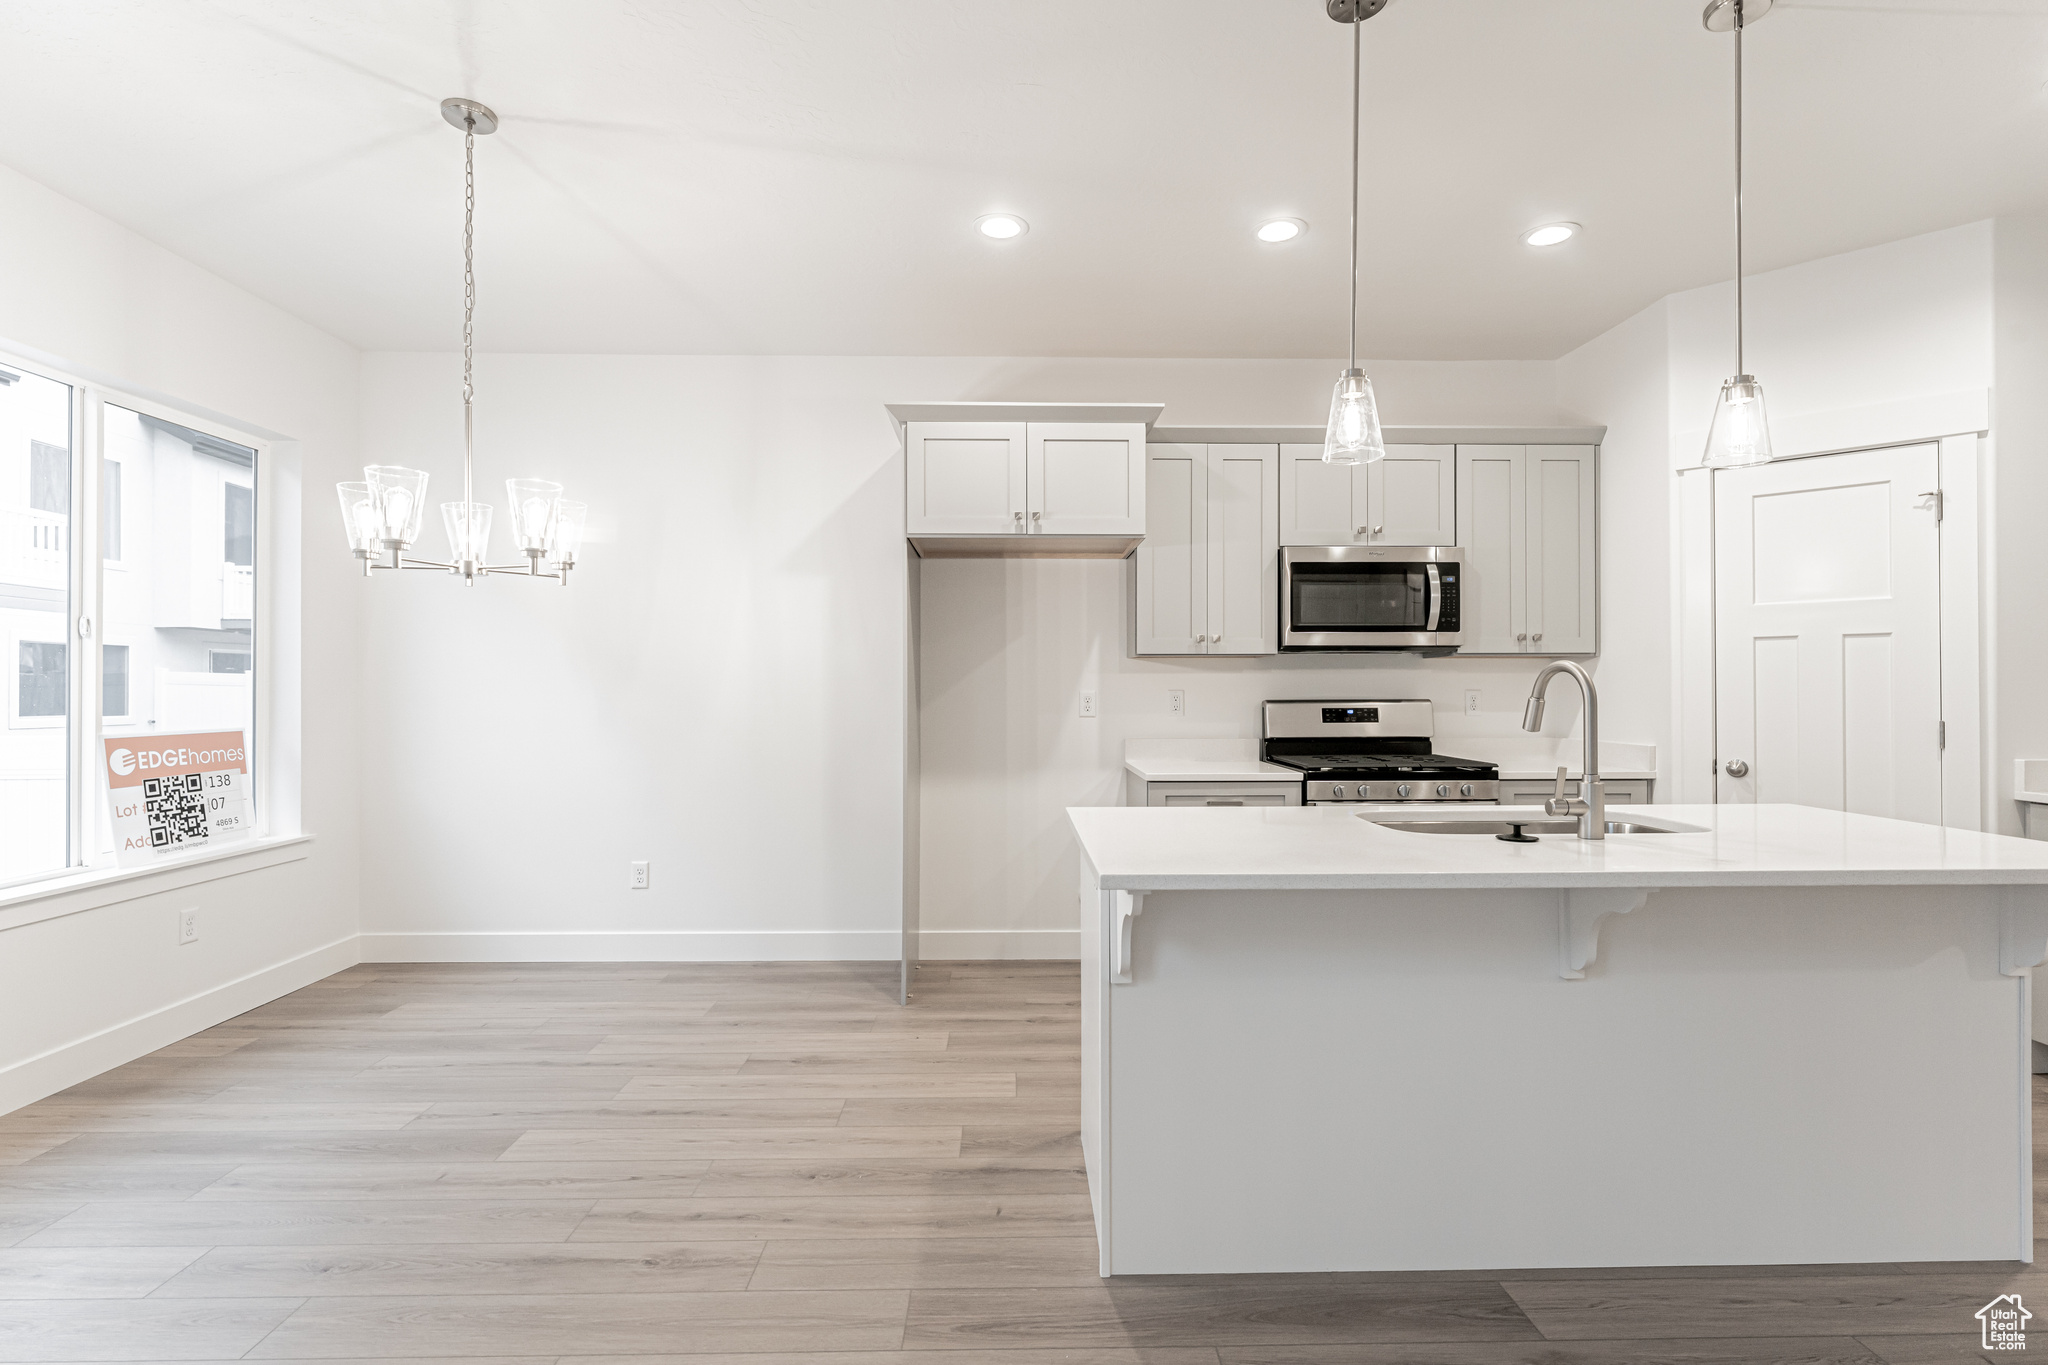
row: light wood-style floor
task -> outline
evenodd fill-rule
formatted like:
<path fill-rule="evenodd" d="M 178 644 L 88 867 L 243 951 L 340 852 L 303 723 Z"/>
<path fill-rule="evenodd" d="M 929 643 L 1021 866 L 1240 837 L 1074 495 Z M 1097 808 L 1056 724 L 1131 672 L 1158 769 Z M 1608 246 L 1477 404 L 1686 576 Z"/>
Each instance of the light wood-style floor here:
<path fill-rule="evenodd" d="M 1974 1312 L 1998 1293 L 2019 1292 L 2048 1316 L 2048 1276 L 2016 1264 L 1099 1279 L 1078 1140 L 1078 982 L 1073 963 L 927 964 L 908 1010 L 892 1003 L 894 968 L 862 964 L 367 966 L 354 969 L 0 1120 L 0 1361 L 466 1358 L 494 1365 L 584 1357 L 745 1365 L 1731 1365 L 1735 1362 L 1943 1362 L 1979 1359 Z"/>

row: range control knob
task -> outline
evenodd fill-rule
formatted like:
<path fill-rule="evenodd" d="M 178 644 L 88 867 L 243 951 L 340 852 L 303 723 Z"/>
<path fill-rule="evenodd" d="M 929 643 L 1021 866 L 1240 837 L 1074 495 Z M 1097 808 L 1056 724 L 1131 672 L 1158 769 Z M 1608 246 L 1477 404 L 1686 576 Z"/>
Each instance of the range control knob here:
<path fill-rule="evenodd" d="M 1436 795 L 1439 797 L 1448 797 L 1450 794 L 1450 785 L 1446 783 L 1442 784 L 1438 784 L 1436 788 Z"/>
<path fill-rule="evenodd" d="M 1332 790 L 1333 798 L 1342 799 L 1345 794 L 1343 785 L 1335 785 Z"/>
<path fill-rule="evenodd" d="M 1461 784 L 1460 791 L 1461 796 L 1470 797 L 1474 796 L 1474 785 L 1470 783 Z"/>
<path fill-rule="evenodd" d="M 1404 783 L 1396 786 L 1396 795 L 1401 798 L 1408 798 L 1411 794 L 1411 785 Z"/>

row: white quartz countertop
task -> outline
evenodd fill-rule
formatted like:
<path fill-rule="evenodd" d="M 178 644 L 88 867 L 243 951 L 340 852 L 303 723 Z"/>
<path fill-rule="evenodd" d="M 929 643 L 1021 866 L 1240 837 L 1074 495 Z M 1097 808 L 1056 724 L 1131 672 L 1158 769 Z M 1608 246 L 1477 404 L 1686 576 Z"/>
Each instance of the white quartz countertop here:
<path fill-rule="evenodd" d="M 1301 782 L 1304 776 L 1300 771 L 1266 763 L 1255 758 L 1228 759 L 1179 757 L 1154 755 L 1142 757 L 1127 757 L 1125 766 L 1127 771 L 1145 781 L 1274 781 Z"/>
<path fill-rule="evenodd" d="M 1210 808 L 1090 807 L 1067 810 L 1084 855 L 1108 890 L 1526 888 L 1889 885 L 2048 885 L 2048 843 L 1791 805 L 1654 805 L 1609 807 L 1609 818 L 1691 826 L 1694 833 L 1613 835 L 1599 842 L 1552 834 L 1533 844 L 1510 844 L 1487 835 L 1414 833 L 1383 828 L 1346 806 Z M 1539 807 L 1480 807 L 1456 813 L 1462 818 L 1546 820 Z"/>

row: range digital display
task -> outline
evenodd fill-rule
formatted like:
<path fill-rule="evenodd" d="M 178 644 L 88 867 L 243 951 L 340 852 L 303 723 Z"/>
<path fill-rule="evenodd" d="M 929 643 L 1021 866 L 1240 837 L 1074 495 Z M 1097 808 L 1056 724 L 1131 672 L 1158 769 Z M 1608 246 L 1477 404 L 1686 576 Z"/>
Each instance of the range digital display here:
<path fill-rule="evenodd" d="M 1378 723 L 1380 718 L 1378 707 L 1323 707 L 1322 712 L 1322 723 L 1329 724 Z"/>

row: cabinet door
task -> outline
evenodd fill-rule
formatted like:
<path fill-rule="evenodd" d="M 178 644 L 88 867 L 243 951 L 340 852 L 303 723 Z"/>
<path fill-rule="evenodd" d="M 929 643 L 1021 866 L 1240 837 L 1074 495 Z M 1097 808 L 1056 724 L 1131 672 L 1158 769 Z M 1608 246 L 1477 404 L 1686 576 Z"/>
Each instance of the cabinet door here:
<path fill-rule="evenodd" d="M 1033 423 L 1027 429 L 1027 482 L 1026 505 L 1030 532 L 1047 534 L 1145 535 L 1146 428 L 1141 424 Z"/>
<path fill-rule="evenodd" d="M 1157 444 L 1146 447 L 1148 534 L 1133 556 L 1135 654 L 1201 654 L 1206 648 L 1195 637 L 1207 634 L 1208 482 L 1207 449 L 1204 445 Z"/>
<path fill-rule="evenodd" d="M 1545 654 L 1589 654 L 1597 649 L 1597 604 L 1596 465 L 1594 448 L 1582 446 L 1529 446 L 1526 451 L 1527 531 L 1527 624 L 1530 652 Z"/>
<path fill-rule="evenodd" d="M 1257 655 L 1278 653 L 1278 497 L 1279 447 L 1272 445 L 1211 444 L 1207 448 L 1208 486 L 1207 527 L 1207 652 L 1213 654 Z"/>
<path fill-rule="evenodd" d="M 1321 445 L 1288 444 L 1280 446 L 1280 544 L 1284 546 L 1363 543 L 1367 537 L 1368 467 L 1324 464 Z"/>
<path fill-rule="evenodd" d="M 1368 536 L 1371 543 L 1399 546 L 1450 546 L 1457 543 L 1456 502 L 1456 458 L 1454 445 L 1388 445 L 1386 457 L 1365 467 L 1368 483 Z"/>
<path fill-rule="evenodd" d="M 906 534 L 984 534 L 1023 533 L 1026 523 L 1026 425 L 1021 423 L 907 423 L 906 428 Z"/>
<path fill-rule="evenodd" d="M 1524 575 L 1526 548 L 1525 448 L 1521 446 L 1461 446 L 1456 447 L 1458 544 L 1464 548 L 1461 654 L 1528 653 Z"/>

